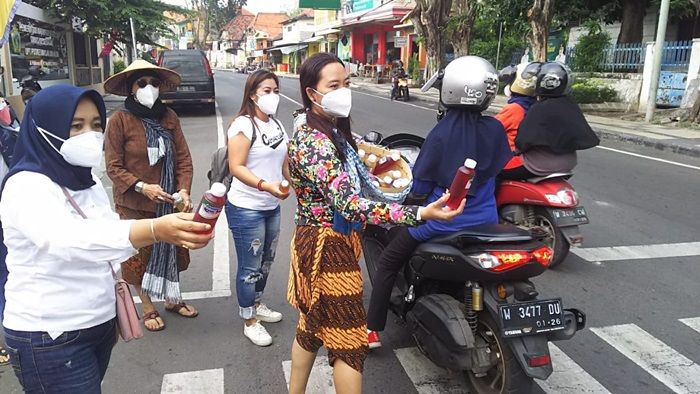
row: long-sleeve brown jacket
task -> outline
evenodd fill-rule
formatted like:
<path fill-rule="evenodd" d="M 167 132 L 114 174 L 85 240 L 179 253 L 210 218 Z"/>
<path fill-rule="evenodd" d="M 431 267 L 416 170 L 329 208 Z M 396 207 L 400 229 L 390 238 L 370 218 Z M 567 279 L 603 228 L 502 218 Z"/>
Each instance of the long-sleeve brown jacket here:
<path fill-rule="evenodd" d="M 105 152 L 107 172 L 109 177 L 113 183 L 113 192 L 115 204 L 136 210 L 151 212 L 156 212 L 156 204 L 134 190 L 134 186 L 139 180 L 149 184 L 160 184 L 162 164 L 163 160 L 151 167 L 148 159 L 145 127 L 141 119 L 125 111 L 118 111 L 111 116 L 108 125 L 105 141 Z M 173 134 L 176 187 L 176 191 L 184 189 L 190 191 L 193 177 L 193 167 L 191 155 L 178 118 L 173 110 L 168 109 L 166 114 L 161 119 L 161 125 Z"/>

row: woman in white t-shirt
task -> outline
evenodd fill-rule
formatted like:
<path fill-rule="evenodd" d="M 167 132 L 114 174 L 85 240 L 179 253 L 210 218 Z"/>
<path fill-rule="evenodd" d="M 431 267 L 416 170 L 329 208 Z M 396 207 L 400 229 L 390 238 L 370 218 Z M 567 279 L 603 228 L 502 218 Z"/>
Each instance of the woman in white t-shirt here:
<path fill-rule="evenodd" d="M 273 118 L 279 103 L 279 81 L 276 74 L 260 69 L 249 76 L 246 83 L 241 109 L 228 130 L 228 162 L 233 179 L 226 207 L 226 216 L 233 235 L 237 257 L 236 291 L 239 305 L 239 316 L 245 320 L 244 335 L 258 346 L 269 346 L 273 340 L 260 322 L 280 322 L 282 314 L 268 308 L 261 300 L 271 265 L 274 260 L 280 229 L 280 201 L 289 196 L 288 184 L 283 186 L 282 181 L 290 179 L 287 164 L 287 149 L 288 137 L 281 123 Z"/>

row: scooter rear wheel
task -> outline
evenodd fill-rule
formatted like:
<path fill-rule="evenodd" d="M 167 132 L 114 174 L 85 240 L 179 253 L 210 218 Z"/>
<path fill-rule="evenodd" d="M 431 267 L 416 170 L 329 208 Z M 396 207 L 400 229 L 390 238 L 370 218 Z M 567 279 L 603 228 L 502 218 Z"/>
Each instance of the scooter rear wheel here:
<path fill-rule="evenodd" d="M 570 245 L 568 241 L 560 229 L 554 224 L 555 222 L 553 218 L 545 208 L 535 208 L 535 225 L 545 229 L 548 235 L 543 241 L 553 250 L 553 257 L 549 267 L 554 268 L 563 262 L 569 253 Z"/>
<path fill-rule="evenodd" d="M 488 345 L 491 352 L 496 355 L 498 362 L 483 376 L 478 377 L 471 371 L 466 372 L 468 385 L 472 394 L 508 394 L 531 393 L 534 383 L 533 379 L 526 375 L 508 344 L 500 334 L 498 325 L 487 311 L 479 313 L 475 339 L 478 345 Z"/>

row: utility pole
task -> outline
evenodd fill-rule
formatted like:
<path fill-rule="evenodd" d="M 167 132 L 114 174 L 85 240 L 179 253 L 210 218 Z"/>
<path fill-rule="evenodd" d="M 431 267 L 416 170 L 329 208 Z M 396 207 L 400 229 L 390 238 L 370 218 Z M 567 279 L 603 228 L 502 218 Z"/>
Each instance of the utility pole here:
<path fill-rule="evenodd" d="M 649 97 L 648 99 L 645 120 L 647 122 L 651 122 L 653 118 L 656 107 L 656 103 L 660 74 L 662 57 L 667 25 L 669 10 L 670 0 L 662 0 L 660 6 L 658 26 L 654 47 L 653 58 L 652 77 L 650 85 Z"/>
<path fill-rule="evenodd" d="M 130 18 L 130 24 L 132 40 L 132 54 L 133 58 L 132 62 L 136 60 L 137 59 L 136 38 L 136 37 L 133 18 Z"/>
<path fill-rule="evenodd" d="M 497 50 L 496 63 L 495 67 L 498 71 L 499 65 L 500 53 L 502 38 L 503 25 L 504 21 L 501 21 L 499 25 L 499 34 Z"/>

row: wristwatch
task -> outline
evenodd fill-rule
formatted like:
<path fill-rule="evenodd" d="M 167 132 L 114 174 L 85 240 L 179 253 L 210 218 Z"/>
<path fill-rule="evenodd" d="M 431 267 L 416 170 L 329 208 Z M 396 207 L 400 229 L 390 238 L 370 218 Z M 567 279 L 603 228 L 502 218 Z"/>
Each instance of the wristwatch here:
<path fill-rule="evenodd" d="M 143 188 L 145 184 L 143 181 L 139 181 L 135 184 L 134 189 L 136 192 L 141 194 L 143 190 Z"/>

